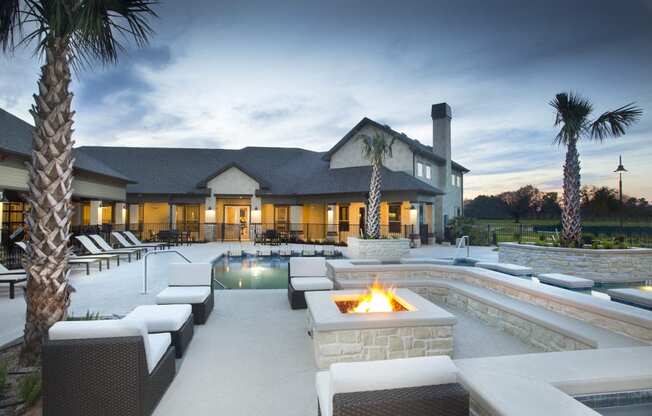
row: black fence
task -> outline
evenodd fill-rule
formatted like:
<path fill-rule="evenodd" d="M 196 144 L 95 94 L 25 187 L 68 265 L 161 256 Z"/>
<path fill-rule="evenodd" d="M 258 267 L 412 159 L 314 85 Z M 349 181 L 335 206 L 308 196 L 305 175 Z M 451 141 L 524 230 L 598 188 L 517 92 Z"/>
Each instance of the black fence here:
<path fill-rule="evenodd" d="M 468 234 L 471 245 L 496 245 L 502 242 L 517 242 L 530 243 L 559 241 L 562 229 L 561 224 L 553 225 L 544 225 L 513 223 L 486 223 L 465 225 L 455 232 L 449 229 L 447 233 L 450 240 Z M 622 240 L 630 246 L 643 247 L 652 247 L 652 226 L 635 226 L 603 225 L 597 226 L 587 225 L 582 227 L 583 235 L 587 244 L 592 240 L 600 240 L 615 239 Z"/>

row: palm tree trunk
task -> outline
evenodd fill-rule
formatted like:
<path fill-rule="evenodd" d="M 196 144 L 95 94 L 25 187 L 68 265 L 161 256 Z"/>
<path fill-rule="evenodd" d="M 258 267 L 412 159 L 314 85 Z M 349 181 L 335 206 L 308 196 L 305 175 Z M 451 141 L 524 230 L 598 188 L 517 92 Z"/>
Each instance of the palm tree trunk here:
<path fill-rule="evenodd" d="M 380 238 L 380 210 L 381 188 L 381 181 L 380 166 L 374 163 L 372 166 L 372 170 L 370 184 L 370 189 L 367 213 L 367 219 L 366 223 L 367 229 L 367 238 L 374 239 Z"/>
<path fill-rule="evenodd" d="M 29 241 L 25 267 L 28 273 L 26 293 L 27 310 L 21 361 L 26 364 L 35 363 L 40 355 L 41 343 L 50 327 L 56 322 L 65 318 L 70 301 L 71 288 L 67 280 L 69 228 L 73 211 L 71 203 L 73 172 L 72 145 L 72 117 L 71 107 L 72 95 L 68 88 L 71 80 L 66 39 L 51 39 L 46 47 L 46 61 L 41 70 L 38 95 L 34 95 L 35 103 L 30 110 L 35 122 L 31 163 L 28 163 L 29 177 L 28 182 L 29 192 L 28 201 L 31 207 L 27 222 Z"/>
<path fill-rule="evenodd" d="M 563 239 L 567 245 L 578 246 L 581 244 L 581 217 L 580 210 L 581 206 L 580 183 L 580 164 L 576 141 L 571 141 L 568 145 L 564 170 L 563 188 L 564 192 L 563 200 L 562 219 Z"/>

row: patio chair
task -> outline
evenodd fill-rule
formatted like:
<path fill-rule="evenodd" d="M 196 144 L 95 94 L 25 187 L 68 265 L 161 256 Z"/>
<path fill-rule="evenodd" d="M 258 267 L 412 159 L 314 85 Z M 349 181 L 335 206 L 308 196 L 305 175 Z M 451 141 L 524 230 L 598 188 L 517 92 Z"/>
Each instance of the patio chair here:
<path fill-rule="evenodd" d="M 458 370 L 449 356 L 429 356 L 401 359 L 331 364 L 329 371 L 318 372 L 316 376 L 316 387 L 318 399 L 318 416 L 379 416 L 390 415 L 413 416 L 466 416 L 470 414 L 469 394 L 458 382 Z"/>
<path fill-rule="evenodd" d="M 15 285 L 19 283 L 25 282 L 27 279 L 27 275 L 25 269 L 19 269 L 9 270 L 0 263 L 0 283 L 9 284 L 9 295 L 10 299 L 15 299 Z"/>
<path fill-rule="evenodd" d="M 168 266 L 168 287 L 156 295 L 156 303 L 160 305 L 177 304 L 191 304 L 195 325 L 203 325 L 214 308 L 214 295 L 212 283 L 212 272 L 213 266 L 209 263 L 173 263 Z"/>
<path fill-rule="evenodd" d="M 153 411 L 175 376 L 176 366 L 170 333 L 148 334 L 144 323 L 133 320 L 66 321 L 57 322 L 49 329 L 49 337 L 42 346 L 42 371 L 43 415 L 62 416 L 112 415 L 131 416 L 151 415 Z"/>
<path fill-rule="evenodd" d="M 98 234 L 91 234 L 93 235 L 86 236 L 105 253 L 128 253 L 135 254 L 136 259 L 140 259 L 142 251 L 146 250 L 139 248 L 121 248 L 115 249 Z"/>
<path fill-rule="evenodd" d="M 167 243 L 162 243 L 158 242 L 152 243 L 143 243 L 130 231 L 124 231 L 122 234 L 135 245 L 142 245 L 140 246 L 149 245 L 155 245 L 161 248 L 162 249 L 166 248 L 170 248 L 171 245 Z"/>
<path fill-rule="evenodd" d="M 106 261 L 107 269 L 110 269 L 110 259 L 116 259 L 116 265 L 119 266 L 120 264 L 120 256 L 117 254 L 108 254 L 86 255 L 81 255 L 73 254 L 69 257 L 68 262 L 70 264 L 78 264 L 85 265 L 86 269 L 86 274 L 89 275 L 90 273 L 90 265 L 97 263 L 99 267 L 99 271 L 102 271 L 102 260 Z M 27 251 L 27 247 L 26 242 L 22 241 L 20 242 L 16 242 L 16 244 L 26 255 Z"/>
<path fill-rule="evenodd" d="M 324 257 L 312 257 L 308 258 L 300 257 L 291 257 L 288 267 L 288 300 L 292 309 L 306 309 L 305 291 L 329 290 L 333 290 L 333 282 L 326 277 L 327 273 L 326 265 Z"/>
<path fill-rule="evenodd" d="M 191 305 L 187 304 L 182 304 L 178 305 L 142 305 L 137 307 L 122 319 L 131 319 L 144 322 L 149 334 L 158 333 L 170 333 L 171 337 L 171 342 L 175 349 L 176 358 L 181 358 L 193 337 L 194 329 L 192 310 Z"/>
<path fill-rule="evenodd" d="M 163 243 L 154 243 L 138 244 L 134 244 L 127 240 L 125 236 L 118 232 L 112 232 L 111 235 L 118 243 L 122 248 L 133 249 L 142 249 L 146 251 L 151 248 L 155 250 L 161 247 L 161 245 L 166 245 Z"/>
<path fill-rule="evenodd" d="M 74 237 L 82 246 L 84 249 L 92 255 L 100 255 L 104 254 L 121 255 L 126 255 L 128 259 L 128 262 L 131 262 L 131 255 L 135 254 L 138 259 L 139 252 L 132 250 L 113 250 L 115 249 L 107 250 L 103 250 L 98 247 L 93 242 L 88 236 L 83 235 L 79 235 Z"/>

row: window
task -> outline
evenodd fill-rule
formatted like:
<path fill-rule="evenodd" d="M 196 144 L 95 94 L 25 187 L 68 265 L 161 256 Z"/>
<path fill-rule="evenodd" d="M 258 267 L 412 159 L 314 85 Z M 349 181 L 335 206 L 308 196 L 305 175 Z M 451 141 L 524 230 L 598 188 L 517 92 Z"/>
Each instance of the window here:
<path fill-rule="evenodd" d="M 461 187 L 461 175 L 456 175 L 456 185 L 457 187 Z"/>
<path fill-rule="evenodd" d="M 426 165 L 426 177 L 427 179 L 431 179 L 432 177 L 431 169 L 430 165 Z"/>
<path fill-rule="evenodd" d="M 451 177 L 451 185 L 454 186 L 456 185 L 456 175 L 453 174 Z"/>
<path fill-rule="evenodd" d="M 423 175 L 423 164 L 419 162 L 417 164 L 417 175 L 418 177 L 422 177 Z"/>
<path fill-rule="evenodd" d="M 401 204 L 390 204 L 389 207 L 388 217 L 389 225 L 389 233 L 401 233 Z"/>
<path fill-rule="evenodd" d="M 349 206 L 339 206 L 339 231 L 346 232 L 350 231 L 349 230 Z"/>

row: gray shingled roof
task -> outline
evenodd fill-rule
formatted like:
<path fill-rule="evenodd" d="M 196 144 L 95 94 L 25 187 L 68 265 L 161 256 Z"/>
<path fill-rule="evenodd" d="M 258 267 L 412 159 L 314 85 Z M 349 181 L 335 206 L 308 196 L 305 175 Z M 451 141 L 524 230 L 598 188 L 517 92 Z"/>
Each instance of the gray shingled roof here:
<path fill-rule="evenodd" d="M 324 159 L 329 161 L 331 156 L 352 137 L 356 135 L 366 124 L 369 124 L 404 142 L 408 145 L 413 152 L 430 159 L 440 164 L 445 163 L 445 159 L 435 154 L 433 150 L 432 146 L 425 145 L 417 140 L 409 137 L 403 133 L 399 133 L 387 125 L 383 125 L 375 121 L 365 117 L 355 126 L 332 148 L 324 154 Z M 454 161 L 451 161 L 452 168 L 464 172 L 469 172 L 468 169 Z"/>
<path fill-rule="evenodd" d="M 80 147 L 80 151 L 93 157 L 135 179 L 138 183 L 128 185 L 127 192 L 133 194 L 205 194 L 206 190 L 200 188 L 207 179 L 229 166 L 237 166 L 255 179 L 263 178 L 261 193 L 268 195 L 307 195 L 366 192 L 369 185 L 370 167 L 362 167 L 339 169 L 329 169 L 329 162 L 323 159 L 324 153 L 292 148 L 247 147 L 239 150 L 209 149 L 107 147 L 106 147 Z M 442 191 L 423 182 L 406 173 L 383 169 L 383 189 L 387 191 L 416 191 L 426 194 L 441 194 Z"/>
<path fill-rule="evenodd" d="M 27 158 L 31 157 L 32 135 L 33 126 L 15 116 L 0 108 L 0 151 L 4 151 L 18 156 Z M 80 153 L 76 148 L 74 152 L 75 161 L 74 168 L 118 179 L 125 182 L 131 182 L 132 180 L 121 173 L 93 158 L 89 155 Z"/>

